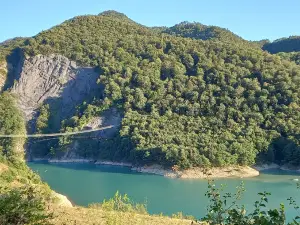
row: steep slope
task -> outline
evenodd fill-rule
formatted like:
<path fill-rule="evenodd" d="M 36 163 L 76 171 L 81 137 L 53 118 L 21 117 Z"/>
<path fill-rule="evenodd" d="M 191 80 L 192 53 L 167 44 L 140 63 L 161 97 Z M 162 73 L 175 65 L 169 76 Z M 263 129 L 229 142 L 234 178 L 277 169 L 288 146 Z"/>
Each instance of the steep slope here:
<path fill-rule="evenodd" d="M 17 108 L 15 101 L 16 99 L 8 93 L 6 92 L 0 95 L 0 134 L 25 134 L 25 123 L 22 117 L 21 113 Z M 24 151 L 23 146 L 25 142 L 24 138 L 7 139 L 1 138 L 0 141 L 0 161 L 2 156 L 9 157 L 17 158 L 19 160 L 23 160 L 24 155 Z"/>
<path fill-rule="evenodd" d="M 21 48 L 26 57 L 34 57 L 39 54 L 43 55 L 60 54 L 86 67 L 96 67 L 99 77 L 98 81 L 104 88 L 103 95 L 96 96 L 92 101 L 78 105 L 71 118 L 60 122 L 60 130 L 64 131 L 81 129 L 95 117 L 99 116 L 106 110 L 113 107 L 118 109 L 124 117 L 119 135 L 115 135 L 112 139 L 87 141 L 79 141 L 80 156 L 93 159 L 128 160 L 140 164 L 158 163 L 168 166 L 176 165 L 182 168 L 198 166 L 222 166 L 234 164 L 247 165 L 254 164 L 258 156 L 268 160 L 283 163 L 299 164 L 300 158 L 295 156 L 299 151 L 298 142 L 300 114 L 299 109 L 300 67 L 277 56 L 273 56 L 236 36 L 229 32 L 221 31 L 200 25 L 183 23 L 183 37 L 199 26 L 199 39 L 180 37 L 174 34 L 162 33 L 160 29 L 150 29 L 134 22 L 122 14 L 109 12 L 94 16 L 85 16 L 77 17 L 27 40 Z M 72 139 L 65 139 L 58 142 L 46 142 L 41 152 L 46 156 L 54 155 L 59 156 L 72 145 Z M 45 131 L 52 123 L 48 115 L 52 110 L 41 112 L 38 120 L 43 121 Z"/>
<path fill-rule="evenodd" d="M 111 48 L 116 44 L 122 44 L 122 39 L 126 38 L 135 38 L 135 36 L 151 35 L 151 31 L 145 27 L 136 23 L 124 16 L 115 16 L 115 12 L 108 12 L 94 16 L 79 16 L 67 21 L 62 24 L 42 33 L 33 38 L 28 40 L 27 45 L 25 49 L 27 54 L 30 55 L 57 53 L 85 65 L 96 66 L 99 64 L 99 60 L 105 60 L 99 57 L 100 55 L 104 55 L 107 50 L 106 57 L 108 57 L 112 49 Z"/>
<path fill-rule="evenodd" d="M 24 114 L 27 121 L 31 120 L 37 109 L 46 101 L 51 105 L 55 104 L 58 109 L 56 113 L 60 115 L 63 119 L 71 115 L 74 110 L 76 105 L 88 99 L 89 95 L 95 95 L 95 91 L 101 92 L 100 88 L 97 84 L 98 75 L 93 68 L 83 67 L 78 67 L 75 62 L 70 61 L 65 57 L 58 55 L 53 55 L 45 56 L 39 55 L 25 60 L 22 66 L 20 76 L 11 89 L 11 93 L 15 94 L 18 99 L 19 107 Z"/>
<path fill-rule="evenodd" d="M 39 192 L 47 201 L 51 202 L 56 200 L 56 194 L 50 190 L 48 186 L 40 180 L 39 176 L 34 173 L 29 169 L 25 163 L 24 158 L 24 151 L 23 146 L 25 142 L 25 138 L 16 138 L 12 139 L 10 138 L 6 139 L 2 138 L 0 140 L 0 195 L 7 190 L 15 188 L 20 188 L 20 189 L 28 187 L 34 188 L 36 192 Z M 25 134 L 25 123 L 20 112 L 17 107 L 16 100 L 11 94 L 6 92 L 0 95 L 0 134 Z"/>
<path fill-rule="evenodd" d="M 20 38 L 14 38 L 9 40 L 3 41 L 5 42 L 0 43 L 0 61 L 5 60 L 7 56 L 8 57 L 11 52 L 20 46 L 23 46 L 25 41 L 28 39 L 26 38 L 18 37 Z"/>
<path fill-rule="evenodd" d="M 29 216 L 35 219 L 42 218 L 42 221 L 33 224 L 47 224 L 43 216 L 39 218 L 39 215 L 48 215 L 48 213 L 53 213 L 51 220 L 51 224 L 141 224 L 190 224 L 192 220 L 180 219 L 173 219 L 168 217 L 158 216 L 151 216 L 146 212 L 131 211 L 123 212 L 98 206 L 93 208 L 73 207 L 71 202 L 65 197 L 52 191 L 47 184 L 43 183 L 38 175 L 32 171 L 27 167 L 23 158 L 23 154 L 19 153 L 20 142 L 24 143 L 24 140 L 5 139 L 1 138 L 0 143 L 0 193 L 1 203 L 0 214 L 0 224 L 25 224 L 21 221 L 26 221 Z M 25 124 L 20 112 L 17 108 L 16 100 L 7 92 L 0 95 L 0 130 L 1 134 L 22 134 L 25 130 Z M 22 193 L 20 199 L 18 193 Z M 43 213 L 44 209 L 48 212 Z M 11 193 L 10 198 L 8 193 Z"/>

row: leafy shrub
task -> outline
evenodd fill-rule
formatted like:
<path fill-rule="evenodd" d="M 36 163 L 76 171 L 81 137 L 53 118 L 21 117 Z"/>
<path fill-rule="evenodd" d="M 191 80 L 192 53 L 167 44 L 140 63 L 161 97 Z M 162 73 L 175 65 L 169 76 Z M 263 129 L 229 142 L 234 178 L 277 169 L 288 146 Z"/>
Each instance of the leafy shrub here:
<path fill-rule="evenodd" d="M 0 188 L 0 224 L 11 225 L 36 224 L 49 224 L 49 219 L 52 218 L 52 215 L 45 212 L 45 202 L 40 196 L 34 189 L 33 187 L 25 187 L 21 189 L 11 189 L 11 190 L 4 188 Z"/>
<path fill-rule="evenodd" d="M 229 193 L 222 194 L 224 190 L 224 186 L 222 184 L 221 188 L 217 188 L 213 182 L 214 181 L 209 181 L 208 185 L 208 189 L 209 189 L 206 193 L 210 203 L 207 209 L 208 211 L 207 215 L 201 220 L 206 221 L 211 225 L 218 225 L 222 224 L 227 225 L 282 225 L 286 224 L 285 208 L 282 203 L 279 208 L 275 209 L 268 209 L 267 205 L 268 203 L 268 198 L 272 193 L 264 192 L 258 193 L 259 200 L 255 201 L 254 206 L 254 211 L 252 212 L 246 213 L 246 210 L 244 206 L 238 205 L 238 201 L 242 196 L 245 190 L 243 183 L 237 187 L 237 190 L 235 194 Z M 288 225 L 300 225 L 300 217 L 298 216 L 290 223 Z M 289 197 L 290 203 L 297 211 L 299 208 L 296 203 L 292 198 Z"/>
<path fill-rule="evenodd" d="M 135 212 L 141 214 L 147 214 L 146 204 L 143 204 L 135 203 L 132 201 L 130 199 L 127 195 L 128 194 L 123 195 L 121 194 L 117 191 L 114 196 L 114 197 L 108 200 L 104 200 L 102 204 L 93 204 L 89 205 L 89 207 L 94 208 L 100 207 L 105 210 L 109 211 L 128 212 Z"/>

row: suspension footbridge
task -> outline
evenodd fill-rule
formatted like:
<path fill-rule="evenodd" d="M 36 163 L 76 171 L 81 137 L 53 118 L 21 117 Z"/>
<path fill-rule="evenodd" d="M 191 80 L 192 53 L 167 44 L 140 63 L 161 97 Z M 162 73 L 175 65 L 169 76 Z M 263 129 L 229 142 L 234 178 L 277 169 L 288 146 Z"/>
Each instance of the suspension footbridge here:
<path fill-rule="evenodd" d="M 35 138 L 46 137 L 53 137 L 68 136 L 80 134 L 90 133 L 104 130 L 109 129 L 115 127 L 111 125 L 112 126 L 107 126 L 99 128 L 94 129 L 84 130 L 72 132 L 59 133 L 41 134 L 10 134 L 8 135 L 4 134 L 0 134 L 0 138 L 32 138 L 37 137 Z"/>

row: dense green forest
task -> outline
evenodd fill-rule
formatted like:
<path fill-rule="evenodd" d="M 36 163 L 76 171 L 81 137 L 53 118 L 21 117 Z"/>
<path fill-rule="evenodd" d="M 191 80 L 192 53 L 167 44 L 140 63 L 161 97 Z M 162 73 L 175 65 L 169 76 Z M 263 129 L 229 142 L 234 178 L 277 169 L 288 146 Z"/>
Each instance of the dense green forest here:
<path fill-rule="evenodd" d="M 260 160 L 296 165 L 300 163 L 299 135 L 300 131 L 300 67 L 288 61 L 292 56 L 272 55 L 260 49 L 261 44 L 246 41 L 225 29 L 206 26 L 196 23 L 182 23 L 170 28 L 149 28 L 136 23 L 122 14 L 115 12 L 107 12 L 94 16 L 78 16 L 31 38 L 13 41 L 27 56 L 56 53 L 61 54 L 86 66 L 96 67 L 99 72 L 99 82 L 106 87 L 102 98 L 78 106 L 77 112 L 72 118 L 61 122 L 60 131 L 79 129 L 91 118 L 109 107 L 117 107 L 124 116 L 120 132 L 114 139 L 97 141 L 80 141 L 82 148 L 80 154 L 85 157 L 106 158 L 113 160 L 127 160 L 137 163 L 158 163 L 169 166 L 176 165 L 185 168 L 196 166 L 222 166 L 234 164 L 250 165 Z M 63 139 L 37 145 L 43 155 L 58 155 L 70 144 L 71 140 Z M 51 133 L 51 111 L 47 112 L 47 106 L 42 106 L 38 121 L 38 131 Z M 14 48 L 0 46 L 0 52 L 3 57 L 8 55 Z"/>
<path fill-rule="evenodd" d="M 146 164 L 157 163 L 167 166 L 178 166 L 185 169 L 194 166 L 223 166 L 235 164 L 250 165 L 262 161 L 299 166 L 300 159 L 300 58 L 299 37 L 292 37 L 272 42 L 265 40 L 257 42 L 249 42 L 227 30 L 218 27 L 184 22 L 169 28 L 161 27 L 149 28 L 136 23 L 120 13 L 109 11 L 95 16 L 84 16 L 76 17 L 31 38 L 15 38 L 0 44 L 0 64 L 5 61 L 9 64 L 8 70 L 18 64 L 20 53 L 27 57 L 39 54 L 61 54 L 85 66 L 95 67 L 99 74 L 98 83 L 104 86 L 104 92 L 85 101 L 76 107 L 76 112 L 71 118 L 61 121 L 57 128 L 55 110 L 46 103 L 41 105 L 37 113 L 36 132 L 43 133 L 74 131 L 82 129 L 93 117 L 98 116 L 110 108 L 116 108 L 123 117 L 121 130 L 114 138 L 101 140 L 87 139 L 79 139 L 79 154 L 84 157 L 98 159 L 127 160 L 137 164 Z M 24 161 L 24 144 L 26 140 L 22 138 L 0 138 L 0 224 L 46 224 L 54 215 L 48 211 L 54 195 L 47 185 L 41 182 L 40 178 L 27 167 Z M 208 213 L 202 220 L 213 224 L 285 224 L 286 217 L 283 204 L 279 209 L 269 209 L 267 205 L 270 193 L 264 192 L 259 193 L 261 200 L 254 202 L 254 210 L 245 214 L 244 207 L 237 204 L 240 195 L 245 191 L 242 185 L 237 188 L 237 193 L 222 193 L 213 183 L 209 182 L 209 188 L 206 194 L 209 199 Z M 89 209 L 76 208 L 64 209 L 53 217 L 56 222 L 63 218 L 70 222 L 73 218 L 86 217 L 97 222 L 117 217 L 126 222 L 129 220 L 118 211 L 140 214 L 143 221 L 152 220 L 142 216 L 147 213 L 144 205 L 133 204 L 127 196 L 116 194 L 114 198 L 104 202 L 92 219 L 89 213 L 98 208 L 97 203 Z M 17 98 L 9 93 L 9 87 L 14 81 L 16 74 L 0 69 L 0 75 L 8 75 L 4 92 L 0 94 L 0 134 L 25 134 L 25 121 L 17 105 Z M 29 139 L 27 143 L 33 156 L 57 157 L 63 154 L 67 147 L 73 143 L 71 137 L 34 143 Z M 163 217 L 158 217 L 156 224 L 167 224 Z M 297 203 L 290 197 L 290 205 L 298 210 Z M 299 224 L 297 216 L 292 224 Z"/>
<path fill-rule="evenodd" d="M 172 27 L 164 29 L 163 32 L 166 33 L 177 36 L 196 39 L 205 40 L 209 40 L 213 39 L 223 41 L 221 42 L 229 41 L 227 42 L 239 41 L 237 42 L 242 41 L 247 42 L 228 30 L 215 26 L 207 26 L 200 23 L 195 22 L 193 23 L 187 22 L 183 22 L 181 23 L 176 25 Z"/>
<path fill-rule="evenodd" d="M 16 99 L 8 93 L 4 91 L 4 93 L 0 95 L 0 134 L 20 134 L 25 133 L 25 123 L 21 113 L 18 109 L 15 103 Z M 25 140 L 22 138 L 0 138 L 0 157 L 9 158 L 23 158 L 24 152 L 23 146 Z"/>
<path fill-rule="evenodd" d="M 300 50 L 300 36 L 291 36 L 288 38 L 283 38 L 276 40 L 272 42 L 266 43 L 262 46 L 262 49 L 267 51 L 273 54 L 281 52 L 299 52 Z"/>
<path fill-rule="evenodd" d="M 276 55 L 278 55 L 282 58 L 296 63 L 298 65 L 300 65 L 300 51 L 296 52 L 292 52 L 288 53 L 284 52 L 281 52 Z"/>
<path fill-rule="evenodd" d="M 23 146 L 25 142 L 24 138 L 2 138 L 1 136 L 0 141 L 0 207 L 0 224 L 21 224 L 23 223 L 3 222 L 3 216 L 5 213 L 9 213 L 16 218 L 18 213 L 27 213 L 21 207 L 26 207 L 30 208 L 31 206 L 19 199 L 14 199 L 18 196 L 10 196 L 14 204 L 13 209 L 11 203 L 2 195 L 23 185 L 22 193 L 30 189 L 35 192 L 30 194 L 28 198 L 36 204 L 35 200 L 33 198 L 37 191 L 42 194 L 44 198 L 49 200 L 51 192 L 50 188 L 46 185 L 42 183 L 38 175 L 32 172 L 25 163 L 24 156 L 24 150 Z M 16 98 L 7 92 L 0 94 L 0 134 L 25 134 L 25 123 L 20 111 L 18 109 L 16 105 Z M 37 204 L 36 207 L 40 207 Z M 32 208 L 28 210 L 34 210 Z"/>

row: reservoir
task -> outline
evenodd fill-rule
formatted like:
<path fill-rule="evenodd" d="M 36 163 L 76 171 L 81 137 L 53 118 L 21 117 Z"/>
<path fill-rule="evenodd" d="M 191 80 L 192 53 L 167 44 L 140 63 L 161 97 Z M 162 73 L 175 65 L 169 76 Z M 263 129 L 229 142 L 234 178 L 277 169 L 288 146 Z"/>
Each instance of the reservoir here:
<path fill-rule="evenodd" d="M 71 201 L 77 205 L 86 206 L 92 203 L 101 202 L 105 199 L 109 199 L 118 191 L 123 194 L 127 194 L 133 201 L 141 203 L 146 202 L 149 213 L 154 214 L 162 213 L 168 215 L 178 212 L 182 212 L 187 215 L 192 215 L 198 219 L 204 216 L 207 211 L 208 200 L 204 193 L 207 191 L 207 180 L 187 180 L 167 178 L 162 176 L 133 172 L 127 167 L 87 164 L 52 164 L 37 162 L 31 162 L 27 165 L 40 175 L 43 181 L 47 182 L 52 189 L 68 197 Z M 246 191 L 240 203 L 246 206 L 246 209 L 252 209 L 255 201 L 260 199 L 257 193 L 265 191 L 270 192 L 268 208 L 279 208 L 281 202 L 285 204 L 287 216 L 290 219 L 297 215 L 296 211 L 288 205 L 289 201 L 286 198 L 293 197 L 300 205 L 300 191 L 297 187 L 295 178 L 300 180 L 300 173 L 295 173 L 278 170 L 269 170 L 262 173 L 259 177 L 237 179 L 237 178 L 215 179 L 216 186 L 222 184 L 226 185 L 225 192 L 235 192 L 238 185 L 243 181 Z"/>

